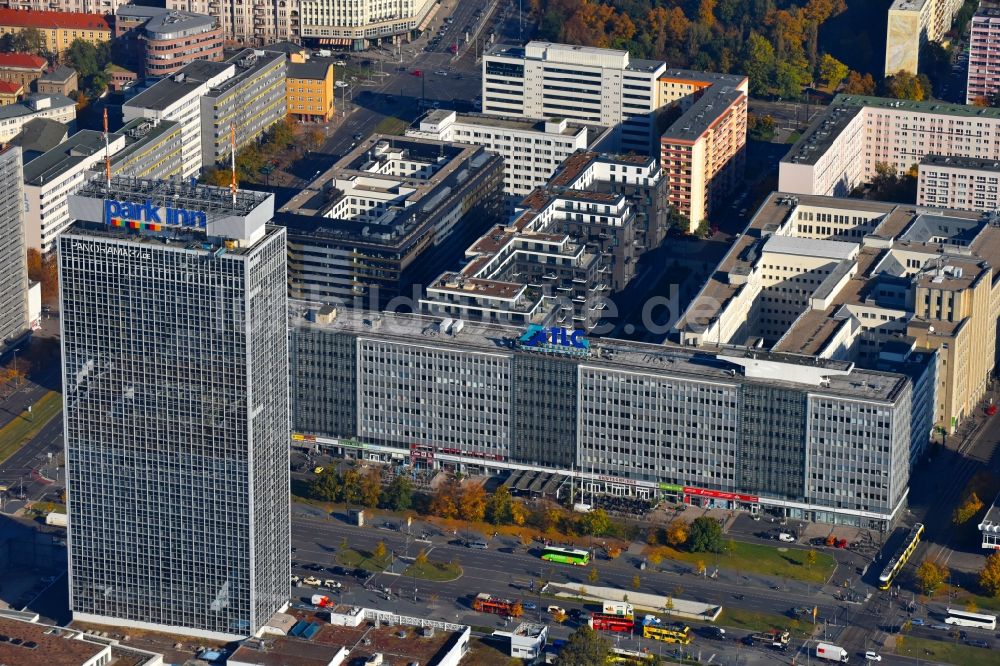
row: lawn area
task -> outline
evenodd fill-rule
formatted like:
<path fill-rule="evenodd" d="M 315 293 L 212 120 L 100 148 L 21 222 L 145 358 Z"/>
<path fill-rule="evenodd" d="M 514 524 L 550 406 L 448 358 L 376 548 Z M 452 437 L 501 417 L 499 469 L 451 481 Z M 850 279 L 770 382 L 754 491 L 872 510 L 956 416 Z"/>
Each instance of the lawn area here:
<path fill-rule="evenodd" d="M 411 577 L 438 582 L 454 581 L 463 575 L 463 569 L 457 564 L 444 562 L 427 561 L 423 563 L 414 562 L 401 574 L 405 577 Z"/>
<path fill-rule="evenodd" d="M 793 144 L 801 138 L 801 133 L 798 131 L 794 131 L 786 138 L 785 143 L 788 144 Z"/>
<path fill-rule="evenodd" d="M 33 437 L 50 421 L 60 413 L 62 406 L 61 395 L 57 392 L 49 391 L 33 405 L 31 414 L 24 412 L 0 430 L 0 462 L 5 461 Z"/>
<path fill-rule="evenodd" d="M 962 666 L 975 666 L 1000 665 L 1000 652 L 969 646 L 949 640 L 945 641 L 930 640 L 905 635 L 901 645 L 897 646 L 895 653 L 901 655 L 922 659 L 931 659 L 935 662 L 940 662 Z"/>
<path fill-rule="evenodd" d="M 398 135 L 402 135 L 409 126 L 408 122 L 402 119 L 391 116 L 388 116 L 378 123 L 375 128 L 374 133 L 379 134 Z"/>
<path fill-rule="evenodd" d="M 387 554 L 380 558 L 376 558 L 373 553 L 347 548 L 340 548 L 334 557 L 338 564 L 346 567 L 359 568 L 363 568 L 369 571 L 381 571 L 389 566 L 391 555 Z"/>
<path fill-rule="evenodd" d="M 950 587 L 953 596 L 949 597 L 949 587 L 943 584 L 932 597 L 939 602 L 947 602 L 950 607 L 958 609 L 966 609 L 966 605 L 970 600 L 974 602 L 976 610 L 972 612 L 980 612 L 994 614 L 1000 614 L 1000 599 L 983 595 L 973 593 L 963 588 L 955 587 Z"/>
<path fill-rule="evenodd" d="M 775 629 L 788 630 L 797 638 L 808 638 L 813 627 L 810 618 L 803 616 L 793 628 L 794 619 L 778 614 L 757 612 L 756 611 L 725 606 L 715 625 L 737 628 L 753 631 L 765 631 Z"/>
<path fill-rule="evenodd" d="M 665 546 L 650 547 L 646 549 L 647 558 L 655 553 L 663 558 L 694 564 L 702 560 L 708 568 L 717 567 L 738 571 L 742 573 L 753 573 L 797 580 L 817 584 L 825 582 L 833 572 L 836 565 L 832 556 L 819 550 L 816 551 L 816 563 L 810 567 L 806 562 L 808 550 L 800 548 L 785 548 L 735 541 L 728 541 L 734 551 L 721 554 L 703 553 L 694 553 L 678 550 Z"/>

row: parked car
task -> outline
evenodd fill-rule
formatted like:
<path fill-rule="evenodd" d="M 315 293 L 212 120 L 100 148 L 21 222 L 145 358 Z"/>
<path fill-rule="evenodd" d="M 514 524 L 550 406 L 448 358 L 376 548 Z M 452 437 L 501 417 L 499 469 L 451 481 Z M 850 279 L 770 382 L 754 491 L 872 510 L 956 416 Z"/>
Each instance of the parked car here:
<path fill-rule="evenodd" d="M 881 656 L 874 651 L 870 650 L 865 652 L 865 659 L 869 661 L 881 662 Z"/>
<path fill-rule="evenodd" d="M 366 579 L 372 576 L 370 572 L 362 568 L 357 568 L 353 570 L 352 574 L 355 578 L 362 579 Z"/>
<path fill-rule="evenodd" d="M 989 649 L 992 645 L 987 641 L 979 639 L 971 639 L 966 641 L 967 645 L 975 647 L 984 648 Z"/>
<path fill-rule="evenodd" d="M 291 584 L 295 585 L 299 585 L 301 581 L 301 578 L 297 575 L 292 575 L 291 578 Z"/>
<path fill-rule="evenodd" d="M 335 575 L 343 576 L 347 576 L 350 572 L 342 566 L 335 566 L 327 569 L 328 572 Z"/>
<path fill-rule="evenodd" d="M 546 610 L 550 614 L 554 615 L 560 613 L 564 614 L 567 612 L 562 607 L 555 605 L 549 605 Z"/>
<path fill-rule="evenodd" d="M 537 610 L 537 604 L 533 602 L 527 601 L 522 603 L 522 609 L 526 611 L 532 611 Z"/>
<path fill-rule="evenodd" d="M 303 580 L 304 585 L 313 586 L 317 587 L 321 585 L 321 581 L 314 576 L 309 576 Z"/>
<path fill-rule="evenodd" d="M 925 625 L 925 621 L 921 618 L 911 618 L 910 622 L 912 626 L 923 626 Z"/>
<path fill-rule="evenodd" d="M 335 580 L 331 579 L 323 580 L 323 587 L 330 589 L 337 590 L 341 588 L 342 584 Z"/>

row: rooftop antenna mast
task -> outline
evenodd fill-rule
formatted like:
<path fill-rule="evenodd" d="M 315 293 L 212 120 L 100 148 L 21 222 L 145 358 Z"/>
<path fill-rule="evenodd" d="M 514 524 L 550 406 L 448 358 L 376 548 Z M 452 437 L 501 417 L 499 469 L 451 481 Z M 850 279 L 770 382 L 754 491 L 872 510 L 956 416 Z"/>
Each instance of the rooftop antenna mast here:
<path fill-rule="evenodd" d="M 235 136 L 235 124 L 231 124 L 231 184 L 230 186 L 232 198 L 232 204 L 234 209 L 236 208 L 237 192 L 237 180 L 235 160 L 236 143 Z"/>
<path fill-rule="evenodd" d="M 110 155 L 108 129 L 108 117 L 107 108 L 105 107 L 103 111 L 103 135 L 105 146 L 105 156 L 104 160 L 105 164 L 105 175 L 109 191 L 111 186 L 111 176 Z"/>

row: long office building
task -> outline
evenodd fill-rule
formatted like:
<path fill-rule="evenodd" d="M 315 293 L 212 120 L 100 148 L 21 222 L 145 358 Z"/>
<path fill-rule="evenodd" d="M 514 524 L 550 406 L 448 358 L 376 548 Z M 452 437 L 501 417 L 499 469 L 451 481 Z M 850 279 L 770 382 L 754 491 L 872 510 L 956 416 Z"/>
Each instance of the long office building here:
<path fill-rule="evenodd" d="M 918 73 L 920 49 L 928 42 L 941 42 L 951 27 L 954 17 L 963 4 L 963 0 L 894 0 L 888 9 L 884 76 L 894 75 L 902 71 L 914 75 Z"/>
<path fill-rule="evenodd" d="M 961 105 L 935 101 L 918 102 L 885 98 L 840 94 L 792 147 L 779 164 L 779 191 L 789 193 L 846 196 L 852 189 L 874 179 L 876 164 L 883 163 L 892 166 L 902 175 L 915 166 L 927 155 L 1000 161 L 1000 109 Z"/>
<path fill-rule="evenodd" d="M 197 176 L 201 170 L 227 160 L 230 151 L 231 131 L 235 126 L 237 151 L 256 142 L 263 133 L 286 115 L 285 98 L 285 61 L 281 54 L 244 48 L 224 62 L 194 61 L 172 76 L 158 81 L 123 104 L 123 118 L 128 121 L 138 118 L 175 121 L 182 126 L 183 177 Z"/>
<path fill-rule="evenodd" d="M 660 162 L 669 184 L 668 195 L 670 204 L 690 221 L 688 231 L 693 231 L 726 201 L 726 197 L 744 181 L 747 112 L 748 104 L 748 80 L 746 76 L 710 73 L 670 68 L 659 77 L 660 106 L 679 105 L 682 112 L 660 137 Z"/>
<path fill-rule="evenodd" d="M 69 201 L 74 227 L 59 237 L 62 359 L 69 529 L 70 606 L 75 620 L 228 641 L 253 635 L 288 604 L 290 565 L 286 257 L 284 228 L 271 225 L 274 196 L 186 183 L 117 177 L 109 184 L 100 176 L 86 183 Z"/>
<path fill-rule="evenodd" d="M 288 227 L 290 298 L 332 304 L 354 304 L 367 309 L 383 309 L 397 297 L 406 297 L 409 308 L 416 309 L 423 290 L 443 269 L 460 266 L 465 248 L 492 225 L 503 220 L 503 159 L 477 146 L 448 143 L 419 138 L 372 135 L 309 184 L 281 208 L 275 221 Z"/>
<path fill-rule="evenodd" d="M 614 129 L 615 150 L 622 152 L 634 151 L 643 154 L 659 154 L 654 148 L 657 139 L 656 112 L 660 106 L 658 78 L 666 71 L 663 61 L 632 59 L 627 51 L 533 41 L 523 46 L 496 44 L 483 54 L 482 110 L 484 114 L 530 118 L 564 118 L 573 121 L 610 127 Z"/>
<path fill-rule="evenodd" d="M 510 197 L 520 199 L 531 193 L 536 187 L 543 186 L 568 157 L 579 150 L 604 150 L 611 131 L 606 127 L 568 121 L 564 118 L 548 120 L 458 113 L 450 110 L 436 109 L 428 112 L 406 131 L 406 135 L 450 142 L 458 142 L 481 146 L 504 159 L 504 193 Z"/>
<path fill-rule="evenodd" d="M 300 37 L 316 45 L 344 47 L 354 50 L 362 50 L 370 46 L 407 41 L 425 29 L 441 5 L 434 0 L 396 0 L 390 3 L 379 0 L 298 0 L 296 6 L 301 5 Z"/>
<path fill-rule="evenodd" d="M 460 270 L 444 272 L 428 286 L 420 307 L 423 312 L 444 317 L 516 325 L 569 326 L 589 331 L 601 324 L 614 295 L 624 289 L 636 275 L 638 262 L 645 252 L 658 247 L 666 235 L 666 182 L 655 157 L 602 155 L 591 151 L 573 154 L 544 188 L 538 188 L 517 206 L 509 222 L 492 227 L 465 252 L 467 262 Z"/>
<path fill-rule="evenodd" d="M 183 170 L 181 126 L 176 122 L 137 119 L 127 122 L 118 132 L 110 133 L 106 143 L 102 133 L 90 130 L 77 132 L 54 148 L 30 160 L 24 167 L 25 232 L 28 246 L 47 254 L 55 249 L 57 236 L 68 228 L 72 222 L 68 205 L 69 195 L 82 185 L 91 171 L 104 171 L 103 161 L 106 153 L 110 156 L 111 174 L 144 178 L 163 179 L 181 177 Z"/>
<path fill-rule="evenodd" d="M 21 151 L 20 147 L 8 147 L 0 151 L 0 357 L 4 355 L 25 339 L 29 331 L 28 276 L 23 213 L 23 201 Z"/>
<path fill-rule="evenodd" d="M 580 329 L 513 327 L 400 314 L 320 310 L 295 320 L 291 336 L 294 439 L 307 439 L 342 455 L 410 460 L 416 464 L 474 472 L 505 470 L 549 471 L 580 478 L 582 486 L 611 494 L 650 497 L 669 495 L 697 505 L 763 512 L 809 520 L 883 528 L 898 517 L 905 504 L 908 480 L 912 383 L 905 375 L 860 369 L 847 362 L 735 349 L 697 350 L 608 339 L 588 340 Z"/>
<path fill-rule="evenodd" d="M 994 371 L 997 321 L 1000 314 L 1000 280 L 994 268 L 1000 261 L 1000 230 L 994 214 L 869 201 L 774 193 L 765 202 L 676 325 L 678 339 L 685 345 L 714 347 L 728 344 L 856 362 L 867 367 L 932 360 L 936 375 L 931 412 L 926 417 L 914 412 L 924 425 L 914 431 L 914 455 L 923 450 L 932 428 L 952 432 L 982 405 Z"/>
<path fill-rule="evenodd" d="M 971 20 L 966 93 L 966 104 L 981 102 L 989 104 L 1000 90 L 1000 33 L 1000 6 L 983 2 Z"/>

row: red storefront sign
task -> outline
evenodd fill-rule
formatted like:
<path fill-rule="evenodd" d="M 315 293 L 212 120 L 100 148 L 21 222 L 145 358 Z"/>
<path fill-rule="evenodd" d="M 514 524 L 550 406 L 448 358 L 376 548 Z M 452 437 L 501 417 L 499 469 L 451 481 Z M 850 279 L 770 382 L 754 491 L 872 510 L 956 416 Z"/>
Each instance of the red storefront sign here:
<path fill-rule="evenodd" d="M 710 490 L 691 487 L 684 487 L 683 492 L 687 494 L 726 500 L 753 503 L 758 503 L 760 498 L 753 496 L 734 493 Z"/>

